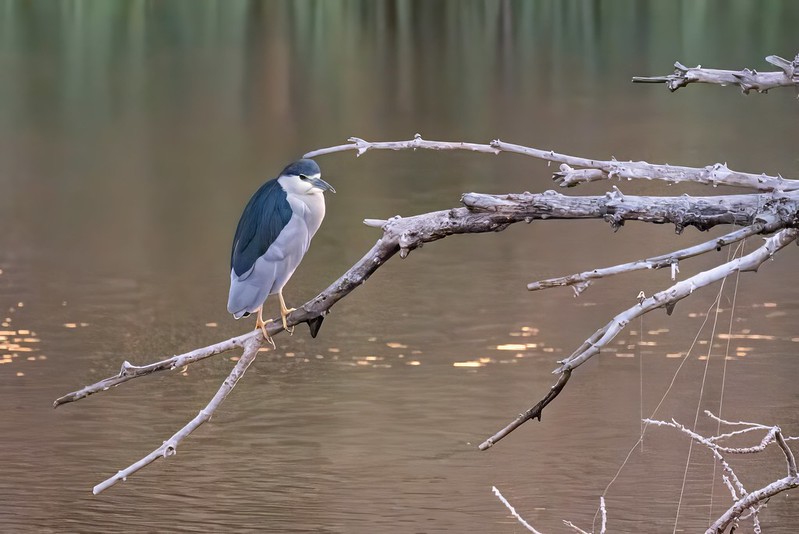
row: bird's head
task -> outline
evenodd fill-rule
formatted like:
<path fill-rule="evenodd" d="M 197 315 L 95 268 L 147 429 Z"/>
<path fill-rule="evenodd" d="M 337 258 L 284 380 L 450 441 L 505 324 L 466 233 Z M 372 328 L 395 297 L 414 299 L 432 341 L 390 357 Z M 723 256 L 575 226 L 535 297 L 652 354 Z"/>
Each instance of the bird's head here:
<path fill-rule="evenodd" d="M 321 171 L 317 163 L 310 159 L 300 159 L 287 166 L 281 173 L 279 178 L 281 184 L 287 192 L 298 194 L 320 194 L 326 191 L 336 192 L 332 186 L 321 178 Z"/>

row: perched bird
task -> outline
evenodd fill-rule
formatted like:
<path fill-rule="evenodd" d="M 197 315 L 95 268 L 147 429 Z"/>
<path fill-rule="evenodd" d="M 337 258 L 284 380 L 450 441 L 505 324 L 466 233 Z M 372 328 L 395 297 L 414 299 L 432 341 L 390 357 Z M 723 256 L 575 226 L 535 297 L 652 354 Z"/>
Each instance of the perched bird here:
<path fill-rule="evenodd" d="M 231 255 L 231 282 L 227 309 L 237 319 L 257 312 L 256 328 L 260 328 L 266 340 L 275 346 L 266 330 L 262 315 L 263 306 L 268 296 L 278 294 L 281 313 L 284 328 L 289 331 L 285 318 L 295 309 L 288 309 L 281 291 L 298 266 L 308 249 L 312 238 L 320 226 L 325 214 L 324 190 L 335 193 L 335 189 L 321 178 L 320 168 L 314 160 L 300 159 L 287 166 L 278 177 L 267 182 L 260 187 L 248 202 L 238 224 L 234 238 Z"/>

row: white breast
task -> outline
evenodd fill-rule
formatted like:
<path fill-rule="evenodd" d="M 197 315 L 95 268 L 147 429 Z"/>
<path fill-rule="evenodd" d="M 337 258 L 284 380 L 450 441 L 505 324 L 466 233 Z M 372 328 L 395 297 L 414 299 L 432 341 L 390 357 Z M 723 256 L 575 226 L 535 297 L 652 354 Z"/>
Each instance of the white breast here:
<path fill-rule="evenodd" d="M 316 233 L 320 226 L 325 215 L 325 202 L 323 193 L 320 191 L 309 194 L 288 194 L 287 199 L 295 215 L 299 215 L 305 221 L 310 239 Z"/>

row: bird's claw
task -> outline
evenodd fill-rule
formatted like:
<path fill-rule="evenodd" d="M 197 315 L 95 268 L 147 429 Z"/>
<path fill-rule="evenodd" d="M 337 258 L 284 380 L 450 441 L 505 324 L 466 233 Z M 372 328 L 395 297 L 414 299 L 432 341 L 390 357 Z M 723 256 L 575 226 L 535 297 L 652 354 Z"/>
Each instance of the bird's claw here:
<path fill-rule="evenodd" d="M 256 320 L 256 330 L 260 329 L 264 338 L 267 342 L 271 344 L 273 350 L 276 349 L 276 345 L 272 337 L 268 333 L 265 327 L 269 323 L 274 321 L 270 319 L 266 321 Z"/>
<path fill-rule="evenodd" d="M 287 324 L 287 316 L 292 312 L 296 310 L 295 308 L 291 308 L 282 311 L 281 315 L 283 326 L 285 331 L 289 333 L 289 335 L 293 335 L 294 330 L 294 326 L 289 327 Z"/>

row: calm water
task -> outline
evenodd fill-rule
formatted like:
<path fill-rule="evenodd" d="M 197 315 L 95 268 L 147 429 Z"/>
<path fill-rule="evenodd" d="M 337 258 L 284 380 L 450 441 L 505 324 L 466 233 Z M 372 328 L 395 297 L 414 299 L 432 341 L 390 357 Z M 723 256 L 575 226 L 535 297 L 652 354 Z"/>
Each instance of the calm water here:
<path fill-rule="evenodd" d="M 351 135 L 377 140 L 407 139 L 417 132 L 434 139 L 485 141 L 495 138 L 581 155 L 700 165 L 726 160 L 732 168 L 799 177 L 797 103 L 791 90 L 744 97 L 735 90 L 694 85 L 671 95 L 663 87 L 630 85 L 631 76 L 666 73 L 673 62 L 764 69 L 766 54 L 793 57 L 799 4 L 792 2 L 212 2 L 60 2 L 0 0 L 0 319 L 14 355 L 0 367 L 0 530 L 11 532 L 175 531 L 360 532 L 522 532 L 490 490 L 494 484 L 536 528 L 559 532 L 566 518 L 589 530 L 599 498 L 640 433 L 639 414 L 653 412 L 681 360 L 668 356 L 687 351 L 719 289 L 714 287 L 679 305 L 671 318 L 655 312 L 623 334 L 613 350 L 582 367 L 542 421 L 529 423 L 486 453 L 475 445 L 539 399 L 553 381 L 554 361 L 568 354 L 613 314 L 669 283 L 668 272 L 647 273 L 604 281 L 576 300 L 569 290 L 527 293 L 528 281 L 661 253 L 709 238 L 691 229 L 678 238 L 672 228 L 630 224 L 615 235 L 602 222 L 553 222 L 513 227 L 500 234 L 454 237 L 393 260 L 334 309 L 316 340 L 300 327 L 293 337 L 279 336 L 277 352 L 262 355 L 213 419 L 181 446 L 178 456 L 155 464 L 96 498 L 91 486 L 152 450 L 207 403 L 233 364 L 229 353 L 177 373 L 146 378 L 54 411 L 52 399 L 117 371 L 123 359 L 142 363 L 225 339 L 253 327 L 226 314 L 229 245 L 240 211 L 251 193 L 290 160 L 311 149 L 342 143 Z M 329 198 L 327 218 L 303 264 L 285 290 L 289 303 L 299 304 L 325 287 L 361 256 L 379 235 L 360 221 L 456 206 L 461 192 L 542 191 L 553 187 L 546 163 L 509 155 L 374 152 L 358 159 L 343 153 L 318 160 L 338 194 Z M 726 368 L 723 414 L 730 418 L 781 424 L 787 433 L 799 434 L 795 315 L 799 306 L 799 288 L 786 282 L 796 272 L 797 248 L 792 246 L 759 272 L 741 276 L 732 327 L 735 334 Z M 665 429 L 648 430 L 644 451 L 635 452 L 606 496 L 614 531 L 672 531 L 689 442 Z M 712 464 L 706 451 L 693 450 L 678 527 L 695 532 L 729 505 L 728 492 L 717 484 L 711 507 Z M 657 416 L 691 423 L 695 413 L 712 324 L 710 320 Z M 734 280 L 727 281 L 701 408 L 718 410 Z M 775 452 L 735 461 L 748 490 L 783 475 L 783 460 Z M 773 498 L 762 519 L 769 532 L 794 532 L 799 510 L 794 493 Z M 655 183 L 622 183 L 623 192 L 679 194 L 687 190 Z M 724 252 L 681 265 L 684 277 L 727 257 Z M 608 186 L 600 183 L 569 194 L 596 194 Z M 483 361 L 482 367 L 455 367 L 465 361 Z M 498 350 L 506 344 L 526 344 L 525 349 Z"/>

